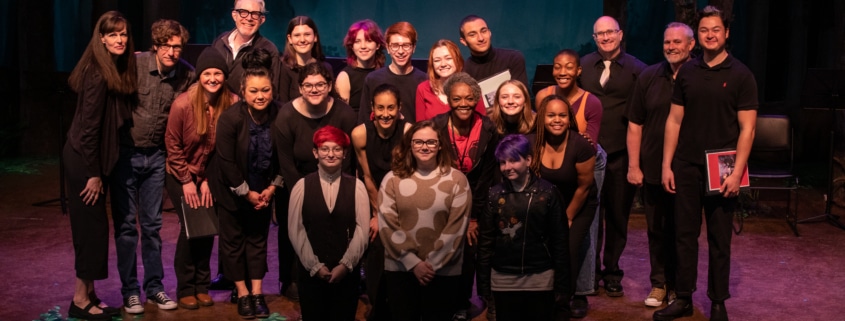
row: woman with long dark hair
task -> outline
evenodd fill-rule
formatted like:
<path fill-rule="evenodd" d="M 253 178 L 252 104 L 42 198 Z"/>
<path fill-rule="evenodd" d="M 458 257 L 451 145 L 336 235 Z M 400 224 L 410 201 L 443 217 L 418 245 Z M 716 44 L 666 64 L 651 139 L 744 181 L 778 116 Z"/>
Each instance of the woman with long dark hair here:
<path fill-rule="evenodd" d="M 214 162 L 211 166 L 215 169 L 211 184 L 213 194 L 217 199 L 217 208 L 219 223 L 219 249 L 223 261 L 224 275 L 234 281 L 237 294 L 237 313 L 244 318 L 266 318 L 270 315 L 262 290 L 262 280 L 267 271 L 267 241 L 272 211 L 270 205 L 277 188 L 283 185 L 279 173 L 276 152 L 273 145 L 270 129 L 279 107 L 273 99 L 272 74 L 266 67 L 271 55 L 266 50 L 260 49 L 245 54 L 244 61 L 245 70 L 242 80 L 242 100 L 222 113 L 218 122 Z"/>
<path fill-rule="evenodd" d="M 281 63 L 279 67 L 276 84 L 280 92 L 275 95 L 280 102 L 286 103 L 302 95 L 299 86 L 298 77 L 302 68 L 308 64 L 314 62 L 322 64 L 333 76 L 332 65 L 325 61 L 325 56 L 322 49 L 319 33 L 316 23 L 309 17 L 305 16 L 298 16 L 293 18 L 289 21 L 286 33 L 286 44 L 281 56 Z"/>
<path fill-rule="evenodd" d="M 75 257 L 76 278 L 74 295 L 69 310 L 69 317 L 92 320 L 110 320 L 112 315 L 119 315 L 119 310 L 105 306 L 97 296 L 94 287 L 94 280 L 106 279 L 108 275 L 108 245 L 109 229 L 104 194 L 107 188 L 106 184 L 118 157 L 119 145 L 118 131 L 131 117 L 130 105 L 133 93 L 137 90 L 135 58 L 129 21 L 118 11 L 109 11 L 100 16 L 96 24 L 90 41 L 69 78 L 68 85 L 78 94 L 77 106 L 63 151 L 67 187 L 69 191 L 68 202 Z"/>
<path fill-rule="evenodd" d="M 209 185 L 207 166 L 215 147 L 216 137 L 216 126 L 221 114 L 238 100 L 238 96 L 230 92 L 226 83 L 228 68 L 224 58 L 213 49 L 207 48 L 199 56 L 196 69 L 198 76 L 196 83 L 175 99 L 171 107 L 164 139 L 167 151 L 165 187 L 180 219 L 180 232 L 177 240 L 174 261 L 174 268 L 177 281 L 177 295 L 179 308 L 195 309 L 201 306 L 210 306 L 214 304 L 208 293 L 210 282 L 210 268 L 209 263 L 214 241 L 214 237 L 187 239 L 185 217 L 180 205 L 183 198 L 186 204 L 193 208 L 214 206 L 214 198 Z"/>

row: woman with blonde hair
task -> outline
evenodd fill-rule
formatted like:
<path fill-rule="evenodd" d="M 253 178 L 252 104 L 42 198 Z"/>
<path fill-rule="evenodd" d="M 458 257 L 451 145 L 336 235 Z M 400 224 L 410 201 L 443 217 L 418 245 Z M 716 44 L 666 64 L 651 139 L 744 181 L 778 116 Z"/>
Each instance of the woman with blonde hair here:
<path fill-rule="evenodd" d="M 529 92 L 526 86 L 518 80 L 507 80 L 500 85 L 497 90 L 495 96 L 496 98 L 489 114 L 489 117 L 496 126 L 497 131 L 500 135 L 517 134 L 527 135 L 533 131 L 534 121 L 536 116 L 532 108 Z"/>

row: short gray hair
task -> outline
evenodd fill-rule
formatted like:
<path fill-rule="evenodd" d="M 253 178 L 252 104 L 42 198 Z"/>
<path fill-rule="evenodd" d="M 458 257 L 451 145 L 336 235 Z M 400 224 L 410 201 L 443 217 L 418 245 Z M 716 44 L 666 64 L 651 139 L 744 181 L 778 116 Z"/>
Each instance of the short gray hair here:
<path fill-rule="evenodd" d="M 481 89 L 477 81 L 471 76 L 464 72 L 457 72 L 450 76 L 443 86 L 444 92 L 448 97 L 451 93 L 452 88 L 457 84 L 466 84 L 471 88 L 472 92 L 476 99 L 482 99 L 481 93 Z"/>
<path fill-rule="evenodd" d="M 666 27 L 667 30 L 671 28 L 679 28 L 683 30 L 686 35 L 689 39 L 694 39 L 694 33 L 690 26 L 684 23 L 678 22 L 670 22 Z"/>

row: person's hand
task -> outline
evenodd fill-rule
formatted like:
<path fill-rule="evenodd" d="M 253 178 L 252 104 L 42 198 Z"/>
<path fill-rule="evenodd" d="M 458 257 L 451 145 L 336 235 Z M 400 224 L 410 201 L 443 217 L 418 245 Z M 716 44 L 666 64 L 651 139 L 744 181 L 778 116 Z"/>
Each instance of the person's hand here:
<path fill-rule="evenodd" d="M 97 201 L 100 195 L 104 193 L 102 182 L 100 177 L 90 177 L 87 182 L 85 187 L 79 195 L 83 199 L 84 204 L 89 205 L 94 205 Z"/>
<path fill-rule="evenodd" d="M 348 270 L 346 266 L 342 264 L 340 264 L 336 266 L 331 270 L 330 277 L 327 283 L 338 283 L 348 274 Z"/>
<path fill-rule="evenodd" d="M 261 192 L 260 197 L 260 201 L 262 202 L 263 206 L 264 207 L 268 207 L 270 203 L 275 192 L 275 186 L 271 185 Z"/>
<path fill-rule="evenodd" d="M 247 200 L 253 205 L 255 210 L 259 210 L 265 207 L 264 203 L 261 199 L 261 195 L 254 191 L 249 191 L 247 195 Z"/>
<path fill-rule="evenodd" d="M 318 271 L 316 275 L 317 277 L 318 278 L 327 282 L 329 281 L 332 275 L 328 268 L 324 265 Z"/>
<path fill-rule="evenodd" d="M 675 194 L 676 192 L 675 188 L 676 188 L 673 171 L 669 168 L 664 168 L 662 171 L 662 184 L 664 188 L 668 193 Z"/>
<path fill-rule="evenodd" d="M 477 243 L 478 229 L 478 224 L 476 220 L 470 220 L 467 230 L 467 241 L 470 246 L 472 246 Z"/>
<path fill-rule="evenodd" d="M 200 186 L 201 197 L 200 199 L 201 205 L 206 207 L 208 208 L 213 206 L 213 198 L 208 185 L 207 181 L 203 181 Z"/>
<path fill-rule="evenodd" d="M 737 175 L 729 175 L 724 181 L 720 187 L 720 192 L 724 198 L 729 198 L 736 197 L 739 195 L 740 179 Z"/>
<path fill-rule="evenodd" d="M 379 227 L 378 226 L 378 216 L 374 215 L 371 219 L 369 223 L 369 241 L 372 242 L 374 241 L 378 234 Z"/>
<path fill-rule="evenodd" d="M 586 139 L 589 143 L 595 147 L 595 144 L 590 136 L 587 132 L 583 132 L 585 133 L 579 133 L 580 135 Z"/>
<path fill-rule="evenodd" d="M 573 220 L 571 219 L 567 219 L 568 223 L 568 227 L 572 228 L 571 227 L 573 223 Z"/>
<path fill-rule="evenodd" d="M 198 208 L 200 202 L 195 183 L 191 181 L 182 185 L 184 199 L 187 205 L 194 209 Z"/>
<path fill-rule="evenodd" d="M 425 286 L 429 284 L 435 276 L 433 268 L 429 262 L 422 261 L 416 265 L 412 270 L 420 285 Z"/>
<path fill-rule="evenodd" d="M 628 170 L 627 179 L 629 183 L 635 186 L 642 186 L 643 182 L 643 174 L 640 167 L 628 167 Z"/>

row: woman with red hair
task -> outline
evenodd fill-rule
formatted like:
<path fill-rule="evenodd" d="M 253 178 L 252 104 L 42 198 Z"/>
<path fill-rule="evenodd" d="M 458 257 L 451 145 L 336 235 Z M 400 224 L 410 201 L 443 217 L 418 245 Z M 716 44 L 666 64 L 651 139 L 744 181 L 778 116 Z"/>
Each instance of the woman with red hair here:
<path fill-rule="evenodd" d="M 306 319 L 323 320 L 355 320 L 358 294 L 357 287 L 360 281 L 359 262 L 368 244 L 369 200 L 364 184 L 353 176 L 342 172 L 342 163 L 348 152 L 350 140 L 346 133 L 335 127 L 328 125 L 317 130 L 313 136 L 313 155 L 318 161 L 318 170 L 303 177 L 292 187 L 288 216 L 288 234 L 299 261 L 297 275 L 302 316 Z"/>
<path fill-rule="evenodd" d="M 372 20 L 366 19 L 355 22 L 351 25 L 343 42 L 347 53 L 347 64 L 337 76 L 335 89 L 339 97 L 350 105 L 354 112 L 358 112 L 360 104 L 360 97 L 365 78 L 371 72 L 383 66 L 386 60 L 384 51 L 385 45 L 384 37 L 378 25 Z"/>
<path fill-rule="evenodd" d="M 417 122 L 434 118 L 436 115 L 448 112 L 452 109 L 448 106 L 447 95 L 443 90 L 443 85 L 450 76 L 458 72 L 462 72 L 464 60 L 457 45 L 451 41 L 444 39 L 440 39 L 431 48 L 428 63 L 427 73 L 428 79 L 417 86 L 415 97 L 416 117 Z M 486 116 L 486 110 L 482 100 L 478 100 L 475 110 L 481 114 Z"/>

